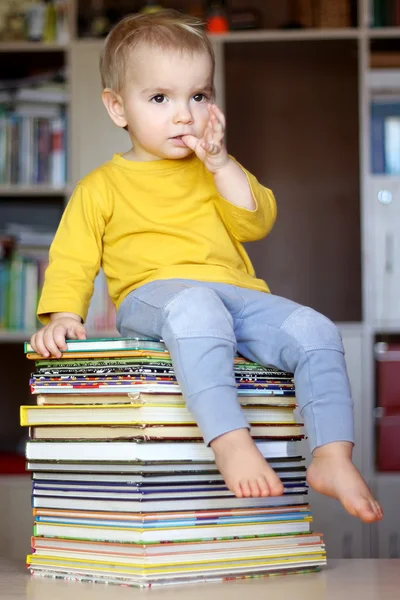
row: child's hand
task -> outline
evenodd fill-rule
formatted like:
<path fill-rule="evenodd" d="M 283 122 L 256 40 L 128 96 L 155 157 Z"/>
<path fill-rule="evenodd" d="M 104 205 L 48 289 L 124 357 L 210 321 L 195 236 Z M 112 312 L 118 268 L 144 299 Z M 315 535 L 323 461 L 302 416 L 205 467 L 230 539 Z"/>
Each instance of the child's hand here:
<path fill-rule="evenodd" d="M 51 356 L 56 358 L 60 358 L 63 351 L 67 350 L 66 339 L 86 339 L 86 330 L 77 315 L 65 313 L 65 314 L 52 315 L 51 321 L 48 324 L 33 335 L 30 340 L 31 345 L 36 352 L 47 358 Z"/>
<path fill-rule="evenodd" d="M 202 138 L 197 138 L 191 135 L 182 136 L 183 141 L 198 157 L 204 164 L 211 173 L 215 173 L 229 162 L 229 156 L 223 142 L 225 127 L 225 118 L 222 112 L 216 104 L 208 104 L 207 107 L 209 114 L 209 120 Z"/>

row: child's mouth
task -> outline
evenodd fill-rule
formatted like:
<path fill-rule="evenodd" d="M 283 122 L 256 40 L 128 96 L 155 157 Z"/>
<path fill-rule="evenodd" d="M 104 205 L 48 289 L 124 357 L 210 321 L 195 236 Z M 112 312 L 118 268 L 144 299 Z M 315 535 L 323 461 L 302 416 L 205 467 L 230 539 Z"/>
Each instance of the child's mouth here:
<path fill-rule="evenodd" d="M 173 142 L 174 144 L 182 147 L 186 147 L 186 145 L 183 140 L 182 137 L 184 136 L 175 136 L 170 138 Z"/>

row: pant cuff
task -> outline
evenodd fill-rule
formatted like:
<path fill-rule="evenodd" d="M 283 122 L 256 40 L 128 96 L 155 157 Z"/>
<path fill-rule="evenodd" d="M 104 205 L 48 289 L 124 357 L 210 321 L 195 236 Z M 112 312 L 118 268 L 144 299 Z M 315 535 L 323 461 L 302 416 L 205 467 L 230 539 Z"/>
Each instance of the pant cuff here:
<path fill-rule="evenodd" d="M 330 443 L 340 441 L 346 441 L 354 443 L 355 438 L 354 429 L 354 425 L 353 404 L 351 399 L 342 399 L 336 402 L 332 401 L 328 403 L 326 399 L 322 401 L 315 399 L 304 408 L 301 412 L 309 442 L 311 452 L 317 447 Z"/>
<path fill-rule="evenodd" d="M 218 386 L 193 394 L 187 401 L 187 406 L 194 417 L 202 433 L 205 442 L 208 446 L 212 440 L 221 435 L 230 431 L 242 428 L 250 429 L 248 422 L 244 415 L 237 398 L 237 387 Z"/>

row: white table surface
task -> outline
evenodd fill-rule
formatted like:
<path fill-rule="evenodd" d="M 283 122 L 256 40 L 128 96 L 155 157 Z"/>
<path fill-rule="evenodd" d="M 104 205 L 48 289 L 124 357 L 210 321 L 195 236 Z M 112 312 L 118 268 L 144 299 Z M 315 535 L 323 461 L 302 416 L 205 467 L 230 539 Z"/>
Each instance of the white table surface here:
<path fill-rule="evenodd" d="M 218 584 L 207 584 L 147 589 L 143 590 L 112 585 L 82 583 L 29 576 L 23 565 L 10 562 L 0 558 L 0 600 L 134 600 L 146 594 L 151 594 L 151 600 L 163 599 L 168 600 L 285 600 L 400 600 L 400 559 L 382 560 L 371 559 L 333 560 L 320 573 L 231 582 Z"/>

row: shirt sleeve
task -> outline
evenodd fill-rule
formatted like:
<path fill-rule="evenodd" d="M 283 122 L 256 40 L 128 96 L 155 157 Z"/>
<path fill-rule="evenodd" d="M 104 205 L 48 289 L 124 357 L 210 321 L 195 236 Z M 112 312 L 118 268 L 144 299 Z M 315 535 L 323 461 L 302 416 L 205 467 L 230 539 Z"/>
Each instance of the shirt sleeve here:
<path fill-rule="evenodd" d="M 98 198 L 81 183 L 77 187 L 68 203 L 51 246 L 49 256 L 49 265 L 46 271 L 44 284 L 40 299 L 37 313 L 41 322 L 45 324 L 49 322 L 49 314 L 57 312 L 71 312 L 80 316 L 84 322 L 86 317 L 94 286 L 94 280 L 100 268 L 102 252 L 102 241 L 105 228 L 105 217 Z"/>
<path fill-rule="evenodd" d="M 222 196 L 218 196 L 219 207 L 222 217 L 230 233 L 240 242 L 246 242 L 255 241 L 264 238 L 271 230 L 276 219 L 277 211 L 276 201 L 273 192 L 259 183 L 255 176 L 254 176 L 238 163 L 241 168 L 244 172 L 247 178 L 256 207 L 252 210 L 238 206 L 228 201 Z"/>

